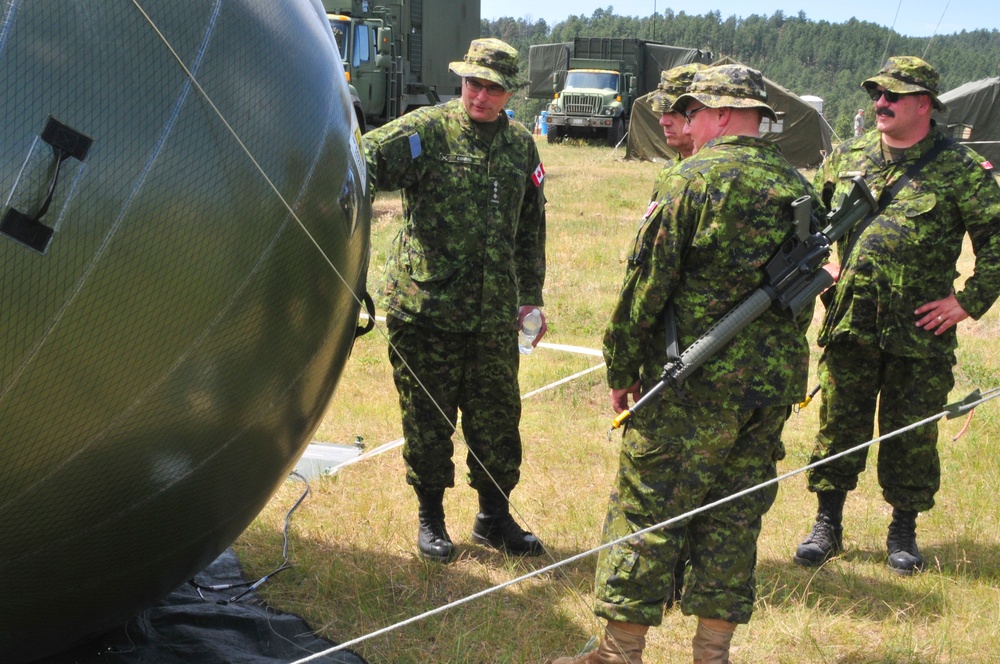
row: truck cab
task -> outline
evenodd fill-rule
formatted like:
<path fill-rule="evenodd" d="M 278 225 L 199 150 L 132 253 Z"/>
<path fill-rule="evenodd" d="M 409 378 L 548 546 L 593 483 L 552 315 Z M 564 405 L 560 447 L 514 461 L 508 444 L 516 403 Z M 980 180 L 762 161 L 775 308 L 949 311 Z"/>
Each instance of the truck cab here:
<path fill-rule="evenodd" d="M 628 111 L 631 99 L 635 96 L 636 84 L 635 76 L 623 70 L 620 64 L 603 61 L 590 63 L 573 59 L 569 70 L 556 76 L 554 86 L 557 90 L 548 108 L 547 121 L 547 136 L 550 143 L 564 136 L 606 136 L 609 145 L 616 146 L 625 135 Z M 618 64 L 614 69 L 605 68 L 607 64 Z"/>
<path fill-rule="evenodd" d="M 362 130 L 384 124 L 417 107 L 440 103 L 458 96 L 461 90 L 460 79 L 449 71 L 448 63 L 462 59 L 470 42 L 478 36 L 481 28 L 480 0 L 331 0 L 322 0 L 351 89 L 352 101 Z"/>
<path fill-rule="evenodd" d="M 328 12 L 327 16 L 339 50 L 352 96 L 352 101 L 362 131 L 366 126 L 366 119 L 384 116 L 385 110 L 390 64 L 389 53 L 380 51 L 381 40 L 391 43 L 391 28 L 386 27 L 382 19 L 353 16 Z"/>

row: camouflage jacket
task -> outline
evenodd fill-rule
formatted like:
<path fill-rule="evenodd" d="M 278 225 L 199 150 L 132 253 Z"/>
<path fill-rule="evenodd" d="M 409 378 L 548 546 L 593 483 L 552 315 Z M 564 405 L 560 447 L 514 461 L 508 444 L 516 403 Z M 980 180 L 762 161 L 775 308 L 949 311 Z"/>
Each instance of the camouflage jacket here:
<path fill-rule="evenodd" d="M 957 346 L 955 327 L 940 335 L 916 327 L 914 310 L 925 303 L 946 297 L 953 289 L 957 276 L 956 264 L 967 231 L 976 257 L 975 270 L 956 297 L 973 319 L 982 316 L 997 298 L 1000 281 L 1000 190 L 984 158 L 955 143 L 922 168 L 897 194 L 888 207 L 864 229 L 846 263 L 843 257 L 850 235 L 837 244 L 842 268 L 838 284 L 824 300 L 828 306 L 819 341 L 821 346 L 846 336 L 863 340 L 894 354 L 909 357 L 930 357 L 951 353 Z M 906 151 L 903 160 L 888 164 L 882 156 L 880 132 L 874 131 L 844 144 L 831 154 L 813 182 L 834 205 L 850 187 L 851 177 L 862 175 L 876 199 L 934 144 L 936 131 Z"/>
<path fill-rule="evenodd" d="M 408 322 L 417 322 L 443 331 L 462 332 L 516 325 L 518 305 L 543 304 L 542 290 L 545 273 L 545 224 L 543 183 L 544 173 L 533 139 L 522 125 L 510 122 L 503 113 L 500 117 L 501 127 L 489 145 L 467 116 L 460 98 L 442 105 L 418 109 L 362 137 L 373 189 L 384 191 L 402 189 L 404 221 L 387 260 L 380 301 L 388 313 Z"/>
<path fill-rule="evenodd" d="M 604 337 L 604 352 L 611 388 L 626 388 L 640 378 L 647 389 L 658 379 L 666 360 L 664 314 L 668 304 L 674 307 L 679 350 L 687 348 L 742 299 L 762 284 L 764 266 L 794 229 L 791 202 L 813 191 L 808 182 L 782 158 L 777 147 L 759 138 L 729 136 L 710 141 L 698 153 L 684 160 L 664 178 L 660 199 L 650 222 L 659 226 L 649 252 L 635 257 Z M 804 396 L 808 369 L 808 347 L 805 335 L 810 308 L 799 321 L 770 309 L 746 327 L 730 344 L 691 375 L 684 384 L 685 398 L 699 402 L 728 402 L 752 407 L 793 403 Z"/>
<path fill-rule="evenodd" d="M 625 277 L 626 283 L 633 279 L 633 271 L 642 268 L 643 262 L 641 258 L 647 256 L 651 249 L 660 225 L 660 217 L 657 213 L 662 190 L 673 169 L 683 158 L 679 156 L 667 161 L 658 173 L 654 185 L 650 201 L 644 214 L 638 224 L 635 239 L 626 259 L 628 267 Z"/>

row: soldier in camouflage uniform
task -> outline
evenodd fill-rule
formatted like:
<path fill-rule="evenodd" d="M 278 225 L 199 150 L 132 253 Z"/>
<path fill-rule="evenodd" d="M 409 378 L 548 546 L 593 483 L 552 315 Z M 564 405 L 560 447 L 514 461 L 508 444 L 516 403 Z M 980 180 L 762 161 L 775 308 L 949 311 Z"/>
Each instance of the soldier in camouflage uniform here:
<path fill-rule="evenodd" d="M 834 203 L 850 188 L 852 177 L 862 176 L 877 199 L 922 159 L 931 158 L 910 178 L 867 227 L 857 227 L 839 245 L 839 283 L 823 297 L 828 309 L 818 340 L 824 351 L 819 367 L 822 396 L 820 426 L 812 461 L 821 460 L 871 439 L 877 402 L 879 430 L 885 434 L 940 412 L 954 383 L 952 372 L 957 344 L 956 325 L 969 316 L 979 319 L 996 300 L 1000 286 L 1000 193 L 989 163 L 974 152 L 943 137 L 933 128 L 932 109 L 944 109 L 938 98 L 938 72 L 917 57 L 892 57 L 878 74 L 862 83 L 874 101 L 877 129 L 842 145 L 825 161 L 814 182 L 828 204 Z M 914 534 L 917 513 L 931 509 L 940 480 L 936 422 L 879 444 L 878 477 L 886 501 L 894 507 L 887 540 L 889 566 L 899 574 L 910 574 L 923 565 Z M 842 550 L 842 511 L 847 492 L 854 489 L 867 458 L 867 449 L 810 470 L 807 487 L 818 495 L 819 509 L 813 529 L 798 548 L 793 560 L 807 566 L 818 565 Z M 975 270 L 960 292 L 955 293 L 956 265 L 967 232 L 976 255 Z"/>
<path fill-rule="evenodd" d="M 674 167 L 681 161 L 694 153 L 694 144 L 690 133 L 684 131 L 686 121 L 683 114 L 673 109 L 673 105 L 679 96 L 687 92 L 696 72 L 706 68 L 702 63 L 693 63 L 678 66 L 662 72 L 656 93 L 649 98 L 652 110 L 661 114 L 660 124 L 667 144 L 677 152 L 676 156 L 666 162 L 659 172 L 655 181 L 650 202 L 639 224 L 634 245 L 628 259 L 629 269 L 625 278 L 626 283 L 633 281 L 639 276 L 642 262 L 636 259 L 640 256 L 644 256 L 650 251 L 659 227 L 659 216 L 655 214 L 658 207 L 662 187 Z M 686 553 L 682 553 L 678 558 L 674 573 L 673 586 L 665 606 L 669 608 L 680 599 L 688 557 Z"/>
<path fill-rule="evenodd" d="M 808 183 L 758 131 L 762 115 L 773 118 L 760 72 L 738 65 L 726 65 L 698 71 L 688 92 L 679 97 L 674 107 L 685 115 L 697 153 L 683 160 L 665 179 L 656 213 L 660 226 L 649 254 L 639 258 L 639 276 L 624 288 L 605 335 L 604 350 L 614 411 L 621 412 L 643 387 L 653 386 L 666 363 L 666 309 L 672 306 L 680 349 L 688 347 L 763 282 L 763 267 L 794 229 L 792 201 L 813 191 Z M 623 437 L 616 491 L 611 496 L 603 534 L 604 542 L 617 539 L 776 477 L 776 462 L 785 455 L 780 436 L 791 405 L 804 397 L 808 369 L 807 312 L 798 321 L 770 309 L 747 326 L 730 344 L 686 379 L 682 392 L 665 394 L 663 400 L 635 413 Z M 595 613 L 608 620 L 605 637 L 595 652 L 556 663 L 640 663 L 648 626 L 660 624 L 677 557 L 688 543 L 691 561 L 681 604 L 682 613 L 700 617 L 693 645 L 695 663 L 728 663 L 729 644 L 737 624 L 750 621 L 755 597 L 756 544 L 762 520 L 777 491 L 773 485 L 676 524 L 624 541 L 600 552 L 595 583 Z"/>
<path fill-rule="evenodd" d="M 474 39 L 464 61 L 451 63 L 450 69 L 462 78 L 462 97 L 435 107 L 421 108 L 365 135 L 363 141 L 373 188 L 382 191 L 402 189 L 404 221 L 388 259 L 380 303 L 387 308 L 390 355 L 401 406 L 407 482 L 415 488 L 419 504 L 418 551 L 431 560 L 450 561 L 456 552 L 444 524 L 443 494 L 454 485 L 452 434 L 461 408 L 463 433 L 468 445 L 469 484 L 479 493 L 480 510 L 473 528 L 473 539 L 514 554 L 538 555 L 544 551 L 538 539 L 518 526 L 509 513 L 508 496 L 518 483 L 521 454 L 517 334 L 521 320 L 532 308 L 541 307 L 545 265 L 544 171 L 531 134 L 502 111 L 518 86 L 518 51 L 498 39 Z M 546 330 L 544 321 L 536 343 Z"/>

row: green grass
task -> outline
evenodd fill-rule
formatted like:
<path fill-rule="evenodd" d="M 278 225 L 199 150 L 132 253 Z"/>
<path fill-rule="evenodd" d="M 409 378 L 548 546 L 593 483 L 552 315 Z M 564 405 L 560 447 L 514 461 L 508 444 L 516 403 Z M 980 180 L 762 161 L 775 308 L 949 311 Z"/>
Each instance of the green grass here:
<path fill-rule="evenodd" d="M 617 467 L 617 437 L 607 440 L 611 412 L 602 369 L 525 400 L 522 424 L 525 452 L 521 484 L 511 497 L 515 509 L 547 545 L 552 558 L 513 560 L 474 544 L 469 536 L 477 501 L 461 477 L 465 448 L 456 434 L 457 487 L 446 494 L 447 524 L 461 556 L 451 565 L 426 564 L 415 555 L 416 500 L 406 483 L 398 448 L 311 483 L 313 494 L 293 516 L 290 552 L 294 567 L 260 588 L 262 596 L 275 607 L 300 614 L 332 641 L 344 642 L 468 596 L 598 545 L 606 501 Z M 942 487 L 935 509 L 918 519 L 918 537 L 929 571 L 911 578 L 896 577 L 885 565 L 884 537 L 890 514 L 870 468 L 845 506 L 846 555 L 815 571 L 792 565 L 791 553 L 810 526 L 816 505 L 800 474 L 783 483 L 760 539 L 758 602 L 752 623 L 737 630 L 733 658 L 738 663 L 916 664 L 1000 661 L 1000 527 L 996 497 L 1000 476 L 997 450 L 999 402 L 978 407 L 966 434 L 952 442 L 966 418 L 941 422 Z M 550 330 L 544 341 L 596 348 L 621 282 L 624 256 L 660 165 L 620 161 L 605 147 L 538 143 L 547 170 L 548 264 L 545 297 Z M 355 646 L 370 662 L 539 662 L 580 649 L 601 627 L 590 611 L 595 557 L 590 557 Z M 377 331 L 358 341 L 317 439 L 346 443 L 361 435 L 369 449 L 402 435 L 384 336 Z M 993 311 L 980 320 L 963 322 L 954 398 L 1000 383 L 995 345 L 1000 317 Z M 283 518 L 301 488 L 289 481 L 234 546 L 250 577 L 271 570 L 280 553 Z M 673 608 L 649 634 L 646 663 L 689 662 L 694 621 Z M 601 363 L 599 359 L 541 348 L 522 362 L 522 394 Z M 369 291 L 374 291 L 401 213 L 397 194 L 376 200 Z M 817 422 L 817 402 L 792 417 L 784 434 L 788 453 L 779 470 L 786 473 L 807 463 Z M 967 257 L 960 272 L 973 271 Z"/>

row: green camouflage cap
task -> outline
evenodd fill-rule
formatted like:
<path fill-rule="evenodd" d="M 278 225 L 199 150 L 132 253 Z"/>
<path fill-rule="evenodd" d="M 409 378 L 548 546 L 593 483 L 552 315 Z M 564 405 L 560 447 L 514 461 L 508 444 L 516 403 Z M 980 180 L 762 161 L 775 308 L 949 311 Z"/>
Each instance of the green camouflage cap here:
<path fill-rule="evenodd" d="M 935 109 L 945 111 L 945 106 L 938 98 L 939 74 L 929 63 L 917 57 L 911 56 L 895 56 L 890 58 L 877 75 L 864 81 L 861 86 L 869 90 L 880 86 L 889 91 L 903 94 L 924 93 L 929 95 Z"/>
<path fill-rule="evenodd" d="M 518 77 L 519 68 L 518 64 L 519 58 L 517 50 L 501 40 L 494 38 L 480 38 L 472 41 L 468 52 L 464 57 L 464 61 L 450 63 L 449 70 L 462 77 L 472 77 L 490 81 L 500 85 L 507 91 L 511 91 L 523 85 L 523 81 Z"/>
<path fill-rule="evenodd" d="M 671 109 L 682 113 L 693 99 L 710 108 L 757 108 L 773 121 L 777 121 L 776 113 L 767 103 L 767 94 L 762 74 L 757 70 L 741 65 L 728 64 L 706 68 L 696 73 L 692 83 L 687 92 L 676 99 Z"/>
<path fill-rule="evenodd" d="M 660 82 L 655 93 L 650 96 L 650 101 L 653 111 L 659 113 L 665 113 L 672 112 L 671 108 L 678 97 L 688 91 L 696 73 L 707 66 L 698 62 L 675 67 L 661 72 Z"/>

